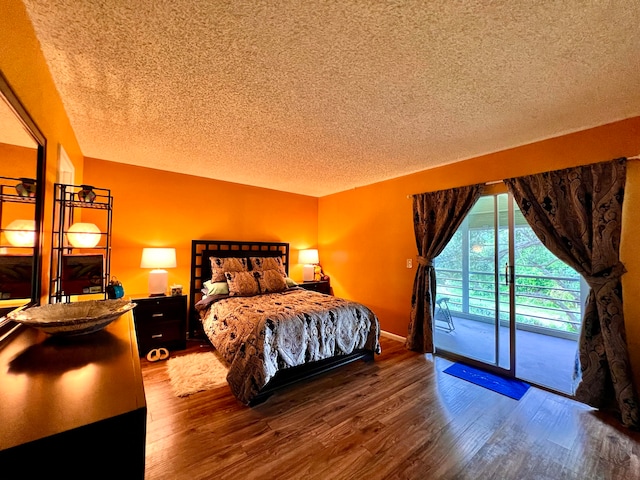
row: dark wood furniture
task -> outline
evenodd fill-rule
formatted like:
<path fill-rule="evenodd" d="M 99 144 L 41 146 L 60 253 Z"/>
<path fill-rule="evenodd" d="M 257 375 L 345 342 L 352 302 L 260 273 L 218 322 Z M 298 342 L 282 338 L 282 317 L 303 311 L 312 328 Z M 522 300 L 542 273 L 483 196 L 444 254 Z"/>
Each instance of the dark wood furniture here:
<path fill-rule="evenodd" d="M 132 299 L 137 305 L 133 312 L 140 355 L 146 355 L 150 350 L 161 347 L 171 350 L 180 350 L 186 348 L 187 324 L 187 295 L 173 296 L 139 297 Z"/>
<path fill-rule="evenodd" d="M 329 295 L 331 295 L 331 289 L 329 281 L 306 281 L 304 282 L 298 283 L 298 286 L 305 289 L 310 290 Z"/>
<path fill-rule="evenodd" d="M 278 242 L 257 242 L 235 241 L 201 240 L 192 240 L 191 278 L 189 300 L 189 334 L 191 338 L 198 339 L 206 338 L 199 318 L 199 314 L 194 305 L 203 297 L 202 290 L 204 281 L 211 280 L 211 266 L 209 256 L 246 258 L 264 256 L 281 257 L 287 274 L 289 265 L 289 244 Z M 251 403 L 252 406 L 263 402 L 276 391 L 292 384 L 315 376 L 343 365 L 359 360 L 369 361 L 374 359 L 374 352 L 362 349 L 347 355 L 342 355 L 285 369 L 278 371 Z"/>
<path fill-rule="evenodd" d="M 147 409 L 132 313 L 128 312 L 101 331 L 76 337 L 53 337 L 32 328 L 22 327 L 3 343 L 0 356 L 0 478 L 144 478 Z"/>

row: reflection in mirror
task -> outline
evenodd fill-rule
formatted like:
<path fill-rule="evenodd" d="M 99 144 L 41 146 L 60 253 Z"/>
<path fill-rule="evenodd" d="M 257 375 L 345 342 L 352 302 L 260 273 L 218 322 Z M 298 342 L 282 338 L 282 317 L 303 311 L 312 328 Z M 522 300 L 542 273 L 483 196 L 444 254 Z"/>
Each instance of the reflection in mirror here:
<path fill-rule="evenodd" d="M 9 326 L 5 315 L 15 309 L 39 303 L 40 292 L 41 236 L 44 172 L 44 138 L 0 73 L 0 286 L 0 334 Z"/>

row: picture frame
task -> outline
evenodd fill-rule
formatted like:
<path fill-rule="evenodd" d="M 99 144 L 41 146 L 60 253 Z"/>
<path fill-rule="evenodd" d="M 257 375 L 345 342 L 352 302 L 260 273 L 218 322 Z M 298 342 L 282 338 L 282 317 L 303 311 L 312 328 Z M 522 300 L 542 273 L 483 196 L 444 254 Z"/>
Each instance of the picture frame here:
<path fill-rule="evenodd" d="M 34 256 L 30 255 L 0 255 L 0 300 L 21 299 L 30 298 L 32 293 L 31 291 Z"/>
<path fill-rule="evenodd" d="M 92 254 L 88 255 L 63 255 L 62 262 L 61 289 L 64 295 L 74 295 L 100 293 L 104 293 L 105 289 L 104 280 L 104 256 L 101 254 Z"/>

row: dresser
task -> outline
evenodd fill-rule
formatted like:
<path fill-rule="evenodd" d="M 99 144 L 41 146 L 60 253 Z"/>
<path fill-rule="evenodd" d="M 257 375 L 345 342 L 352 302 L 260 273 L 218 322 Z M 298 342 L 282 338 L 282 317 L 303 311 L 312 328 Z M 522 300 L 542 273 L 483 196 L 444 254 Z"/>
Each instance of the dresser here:
<path fill-rule="evenodd" d="M 22 327 L 0 346 L 0 479 L 19 478 L 144 478 L 147 409 L 132 313 L 128 311 L 101 331 L 76 337 L 53 337 L 32 328 Z"/>

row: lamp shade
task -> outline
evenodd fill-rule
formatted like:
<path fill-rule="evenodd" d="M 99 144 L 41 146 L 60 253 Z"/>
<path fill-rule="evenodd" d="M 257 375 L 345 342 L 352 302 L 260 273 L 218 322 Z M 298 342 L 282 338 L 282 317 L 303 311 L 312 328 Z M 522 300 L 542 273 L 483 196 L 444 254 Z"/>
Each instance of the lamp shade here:
<path fill-rule="evenodd" d="M 8 242 L 12 245 L 18 247 L 33 247 L 35 242 L 35 221 L 33 220 L 18 219 L 11 222 L 4 231 Z"/>
<path fill-rule="evenodd" d="M 161 269 L 168 268 L 175 268 L 177 265 L 175 248 L 143 248 L 142 257 L 140 267 L 143 268 Z"/>
<path fill-rule="evenodd" d="M 78 248 L 93 248 L 99 243 L 101 235 L 99 228 L 94 223 L 87 223 L 77 222 L 70 226 L 67 232 L 67 237 L 72 246 Z"/>
<path fill-rule="evenodd" d="M 299 253 L 298 262 L 302 264 L 318 264 L 319 260 L 318 249 L 306 249 L 304 250 L 300 250 Z"/>

